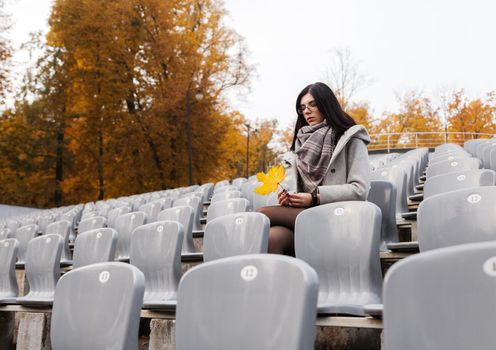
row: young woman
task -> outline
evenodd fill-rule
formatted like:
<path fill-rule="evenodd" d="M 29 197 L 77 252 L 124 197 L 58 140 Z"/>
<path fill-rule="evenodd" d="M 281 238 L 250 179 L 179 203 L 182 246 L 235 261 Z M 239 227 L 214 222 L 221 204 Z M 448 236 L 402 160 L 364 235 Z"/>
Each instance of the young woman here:
<path fill-rule="evenodd" d="M 297 183 L 291 188 L 296 188 L 296 193 L 278 192 L 279 205 L 260 208 L 259 211 L 268 216 L 271 222 L 269 238 L 269 253 L 294 255 L 294 226 L 297 215 L 305 209 L 317 205 L 341 201 L 366 200 L 370 186 L 370 165 L 366 146 L 370 141 L 367 131 L 362 125 L 356 125 L 354 120 L 343 111 L 336 97 L 330 88 L 323 83 L 317 82 L 304 88 L 298 96 L 296 104 L 297 119 L 291 149 L 283 158 L 287 168 L 293 169 Z"/>

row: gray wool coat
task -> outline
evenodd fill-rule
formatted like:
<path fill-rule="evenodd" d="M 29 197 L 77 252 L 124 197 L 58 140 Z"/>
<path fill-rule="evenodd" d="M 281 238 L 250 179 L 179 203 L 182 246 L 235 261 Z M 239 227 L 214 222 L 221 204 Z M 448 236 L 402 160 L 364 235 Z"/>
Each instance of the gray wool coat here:
<path fill-rule="evenodd" d="M 334 150 L 329 164 L 327 170 L 326 175 L 318 188 L 320 193 L 320 204 L 332 203 L 333 202 L 359 200 L 366 201 L 370 187 L 370 163 L 368 153 L 366 146 L 371 141 L 367 131 L 363 125 L 355 125 L 348 129 L 340 138 Z M 288 170 L 293 169 L 296 175 L 296 154 L 292 152 L 288 152 L 283 157 L 283 164 Z M 302 192 L 297 183 L 298 176 L 293 176 L 292 183 L 288 186 L 298 192 Z"/>

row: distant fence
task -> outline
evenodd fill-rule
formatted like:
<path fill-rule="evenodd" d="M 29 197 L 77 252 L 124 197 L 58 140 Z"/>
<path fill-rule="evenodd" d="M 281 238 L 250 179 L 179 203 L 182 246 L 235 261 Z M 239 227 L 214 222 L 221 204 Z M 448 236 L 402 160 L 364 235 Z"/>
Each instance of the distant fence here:
<path fill-rule="evenodd" d="M 371 134 L 370 136 L 372 141 L 367 148 L 370 150 L 387 150 L 388 152 L 392 149 L 407 149 L 423 147 L 428 147 L 432 148 L 445 143 L 453 143 L 461 145 L 466 141 L 474 139 L 491 138 L 496 137 L 496 134 L 480 133 L 456 132 L 407 132 L 403 133 L 391 133 Z"/>

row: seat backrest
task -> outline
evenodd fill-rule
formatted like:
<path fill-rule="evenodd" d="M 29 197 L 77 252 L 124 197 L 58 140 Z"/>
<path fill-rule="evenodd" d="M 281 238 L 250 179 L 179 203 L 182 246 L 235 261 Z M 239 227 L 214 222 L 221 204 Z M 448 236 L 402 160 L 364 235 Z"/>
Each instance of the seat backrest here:
<path fill-rule="evenodd" d="M 61 220 L 52 223 L 47 226 L 46 230 L 46 234 L 58 234 L 62 239 L 62 247 L 61 262 L 66 262 L 72 260 L 69 245 L 69 240 L 71 224 L 68 220 Z"/>
<path fill-rule="evenodd" d="M 247 349 L 273 349 L 302 350 L 314 348 L 316 310 L 318 287 L 318 279 L 314 270 L 303 261 L 282 255 L 258 254 L 224 258 L 201 264 L 189 270 L 183 277 L 179 286 L 176 314 L 176 350 L 193 349 L 216 350 Z"/>
<path fill-rule="evenodd" d="M 127 206 L 122 206 L 110 210 L 108 213 L 107 218 L 107 226 L 113 228 L 115 228 L 115 220 L 121 215 L 123 215 L 130 212 L 130 208 Z"/>
<path fill-rule="evenodd" d="M 212 183 L 206 183 L 202 185 L 201 185 L 199 189 L 200 190 L 204 193 L 203 198 L 204 201 L 208 201 L 212 194 L 214 189 L 214 184 Z"/>
<path fill-rule="evenodd" d="M 179 223 L 175 221 L 158 221 L 153 223 L 140 226 L 134 230 L 131 238 L 130 263 L 138 268 L 144 273 L 146 284 L 144 301 L 153 300 L 176 299 L 177 295 L 177 289 L 181 275 L 181 248 L 183 240 L 183 226 Z"/>
<path fill-rule="evenodd" d="M 222 180 L 217 182 L 216 182 L 213 188 L 213 192 L 211 193 L 213 193 L 220 188 L 226 186 L 230 185 L 230 184 L 229 180 Z"/>
<path fill-rule="evenodd" d="M 199 197 L 193 196 L 191 197 L 181 198 L 174 201 L 173 206 L 173 207 L 182 206 L 190 206 L 193 208 L 194 212 L 192 231 L 198 231 L 202 230 L 202 226 L 200 221 L 202 210 L 203 212 L 203 205 L 202 201 Z"/>
<path fill-rule="evenodd" d="M 427 179 L 433 176 L 439 175 L 452 172 L 456 172 L 466 170 L 473 170 L 481 168 L 481 161 L 477 158 L 456 158 L 452 160 L 441 161 L 431 165 L 430 164 L 426 171 L 426 177 Z"/>
<path fill-rule="evenodd" d="M 107 221 L 105 217 L 101 216 L 94 216 L 80 221 L 78 227 L 78 235 L 87 231 L 88 231 L 105 227 Z"/>
<path fill-rule="evenodd" d="M 236 186 L 232 185 L 224 185 L 226 186 L 216 187 L 214 190 L 212 196 L 216 195 L 217 194 L 229 191 L 237 191 L 240 189 Z"/>
<path fill-rule="evenodd" d="M 253 200 L 254 194 L 253 190 L 261 184 L 255 179 L 256 180 L 251 180 L 243 183 L 241 187 L 241 190 L 243 198 L 245 198 L 249 200 L 251 206 L 255 211 Z"/>
<path fill-rule="evenodd" d="M 162 209 L 162 203 L 158 201 L 154 201 L 154 202 L 147 203 L 140 206 L 139 210 L 145 213 L 145 222 L 147 223 L 151 223 L 157 221 L 157 218 L 158 214 Z"/>
<path fill-rule="evenodd" d="M 15 233 L 16 231 L 20 226 L 20 222 L 16 220 L 8 220 L 6 223 L 6 228 L 8 228 L 11 232 Z"/>
<path fill-rule="evenodd" d="M 243 177 L 240 177 L 232 180 L 232 185 L 238 187 L 236 188 L 241 189 L 242 184 L 248 181 L 247 180 L 247 179 Z"/>
<path fill-rule="evenodd" d="M 115 222 L 115 228 L 117 233 L 116 260 L 125 260 L 129 259 L 129 252 L 132 232 L 138 227 L 144 224 L 145 220 L 145 213 L 140 211 L 138 212 L 133 212 L 122 215 L 117 218 Z"/>
<path fill-rule="evenodd" d="M 72 270 L 60 278 L 56 288 L 51 321 L 51 345 L 53 350 L 88 349 L 114 349 L 119 350 L 138 349 L 138 336 L 141 306 L 142 306 L 145 283 L 143 273 L 133 266 L 128 264 L 116 262 L 95 264 Z"/>
<path fill-rule="evenodd" d="M 496 205 L 496 186 L 479 187 L 457 190 L 436 195 L 423 200 L 418 207 L 417 216 L 417 230 L 420 250 L 425 251 L 448 246 L 475 242 L 496 240 L 496 215 L 495 211 Z"/>
<path fill-rule="evenodd" d="M 248 200 L 244 198 L 235 198 L 231 199 L 223 200 L 212 204 L 208 207 L 207 214 L 207 222 L 208 222 L 218 217 L 225 215 L 249 211 L 250 209 L 250 204 Z"/>
<path fill-rule="evenodd" d="M 0 300 L 7 298 L 15 298 L 18 294 L 18 287 L 16 278 L 15 267 L 18 245 L 19 245 L 16 239 L 11 238 L 9 239 L 5 239 L 0 241 Z"/>
<path fill-rule="evenodd" d="M 492 141 L 486 143 L 481 151 L 482 157 L 481 159 L 482 163 L 482 167 L 486 169 L 491 169 L 490 159 L 490 155 L 492 151 L 496 149 L 496 140 L 492 140 Z"/>
<path fill-rule="evenodd" d="M 236 198 L 240 198 L 242 197 L 242 193 L 240 191 L 236 190 L 229 190 L 231 191 L 227 191 L 216 193 L 215 192 L 211 199 L 211 204 L 223 200 Z"/>
<path fill-rule="evenodd" d="M 100 262 L 106 262 L 114 260 L 117 241 L 117 231 L 111 228 L 99 228 L 101 229 L 90 230 L 78 235 L 75 241 L 73 259 L 73 267 L 76 268 Z"/>
<path fill-rule="evenodd" d="M 29 293 L 23 299 L 53 298 L 56 284 L 60 276 L 60 261 L 63 243 L 62 237 L 57 234 L 47 234 L 32 239 L 28 245 L 25 264 L 26 276 L 29 286 Z"/>
<path fill-rule="evenodd" d="M 496 241 L 463 245 L 434 250 L 409 257 L 395 264 L 389 269 L 384 282 L 384 312 L 383 316 L 385 349 L 417 350 L 422 349 L 464 350 L 469 349 L 493 349 L 496 342 L 494 327 L 496 323 L 496 313 L 488 311 L 496 309 L 496 300 L 493 295 L 496 288 Z"/>
<path fill-rule="evenodd" d="M 194 209 L 190 206 L 175 206 L 175 207 L 166 209 L 161 211 L 158 215 L 158 221 L 176 221 L 180 223 L 183 227 L 183 240 L 181 252 L 188 253 L 195 252 L 195 248 L 194 246 L 192 232 L 194 216 Z"/>
<path fill-rule="evenodd" d="M 473 187 L 488 186 L 494 186 L 496 179 L 496 172 L 488 169 L 479 169 L 475 170 L 468 170 L 433 176 L 427 179 L 424 185 L 424 192 L 423 197 L 425 199 L 434 195 L 460 189 Z"/>
<path fill-rule="evenodd" d="M 11 229 L 5 228 L 1 228 L 0 231 L 0 240 L 9 239 L 7 238 L 11 238 L 15 235 L 9 230 Z"/>
<path fill-rule="evenodd" d="M 364 316 L 363 306 L 367 304 L 376 304 L 381 303 L 382 275 L 379 255 L 381 228 L 381 210 L 374 204 L 369 202 L 353 201 L 347 201 L 322 205 L 304 210 L 297 216 L 295 224 L 295 249 L 296 257 L 305 261 L 316 270 L 319 277 L 319 311 L 326 313 L 343 313 Z"/>
<path fill-rule="evenodd" d="M 376 170 L 371 173 L 371 180 L 383 180 L 391 182 L 394 186 L 396 190 L 396 219 L 402 219 L 402 213 L 408 212 L 407 191 L 407 176 L 405 170 L 402 168 L 397 167 L 395 168 L 384 168 Z"/>
<path fill-rule="evenodd" d="M 496 172 L 496 149 L 491 149 L 489 156 L 489 161 L 490 169 L 495 170 Z"/>
<path fill-rule="evenodd" d="M 34 224 L 29 225 L 23 226 L 17 229 L 15 236 L 19 244 L 18 249 L 18 255 L 17 264 L 24 264 L 26 256 L 27 247 L 30 240 L 37 236 L 38 226 Z"/>
<path fill-rule="evenodd" d="M 45 235 L 47 226 L 51 223 L 54 222 L 54 218 L 53 216 L 48 214 L 44 214 L 39 216 L 37 222 L 38 227 L 39 225 L 39 230 L 43 235 L 44 233 Z"/>
<path fill-rule="evenodd" d="M 399 241 L 396 219 L 396 187 L 389 181 L 385 181 L 375 180 L 370 182 L 370 189 L 367 200 L 380 208 L 382 216 L 381 233 L 381 250 L 386 252 L 388 243 L 394 243 Z"/>
<path fill-rule="evenodd" d="M 163 210 L 172 207 L 173 199 L 172 197 L 162 197 L 164 198 L 160 198 L 153 201 L 151 202 L 159 202 L 161 205 L 161 210 Z"/>
<path fill-rule="evenodd" d="M 267 253 L 268 243 L 268 237 L 270 226 L 270 221 L 266 215 L 256 212 L 245 212 L 226 215 L 222 216 L 208 222 L 205 228 L 203 248 L 203 258 L 205 262 L 221 258 L 245 254 L 252 254 Z"/>

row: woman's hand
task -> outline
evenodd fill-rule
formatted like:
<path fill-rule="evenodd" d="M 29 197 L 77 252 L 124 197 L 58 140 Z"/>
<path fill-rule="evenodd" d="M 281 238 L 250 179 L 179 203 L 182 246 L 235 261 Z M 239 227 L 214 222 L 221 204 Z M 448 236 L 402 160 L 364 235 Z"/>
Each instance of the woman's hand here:
<path fill-rule="evenodd" d="M 288 194 L 288 199 L 289 201 L 291 206 L 298 207 L 310 207 L 312 203 L 312 195 L 309 193 L 297 193 L 293 194 Z"/>
<path fill-rule="evenodd" d="M 287 191 L 285 189 L 278 193 L 278 201 L 279 205 L 283 206 L 287 206 L 290 204 L 289 201 L 289 195 Z"/>

